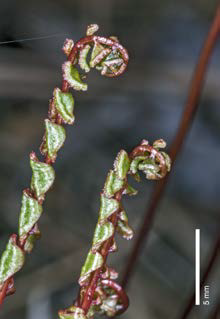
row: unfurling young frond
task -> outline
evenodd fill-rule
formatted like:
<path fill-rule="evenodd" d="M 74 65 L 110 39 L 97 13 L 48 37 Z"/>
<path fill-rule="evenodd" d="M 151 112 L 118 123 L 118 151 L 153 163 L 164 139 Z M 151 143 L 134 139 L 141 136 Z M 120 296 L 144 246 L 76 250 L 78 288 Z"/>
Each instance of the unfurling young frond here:
<path fill-rule="evenodd" d="M 123 73 L 128 63 L 128 54 L 125 48 L 119 43 L 111 38 L 107 38 L 93 35 L 98 29 L 98 25 L 90 25 L 87 29 L 87 36 L 74 44 L 73 40 L 67 39 L 64 44 L 63 50 L 68 57 L 68 61 L 63 64 L 63 75 L 62 88 L 55 88 L 51 101 L 50 99 L 48 117 L 45 121 L 45 132 L 40 149 L 45 161 L 39 161 L 35 153 L 31 151 L 30 158 L 30 164 L 32 171 L 31 186 L 23 192 L 18 231 L 18 235 L 14 234 L 11 236 L 0 261 L 0 305 L 3 301 L 5 296 L 14 292 L 14 274 L 21 269 L 25 261 L 25 255 L 32 251 L 35 241 L 40 236 L 40 232 L 38 228 L 38 221 L 42 213 L 42 206 L 46 193 L 52 186 L 55 179 L 55 172 L 52 166 L 56 159 L 58 152 L 64 144 L 66 137 L 66 133 L 63 124 L 73 124 L 75 119 L 74 112 L 74 99 L 72 95 L 69 91 L 70 88 L 83 91 L 87 90 L 87 84 L 82 81 L 82 76 L 77 67 L 77 63 L 83 71 L 88 72 L 91 67 L 96 67 L 104 75 L 112 77 L 117 76 Z M 115 61 L 109 68 L 106 64 L 106 61 L 114 59 L 115 56 L 120 56 L 122 62 Z M 89 50 L 92 50 L 89 56 Z"/>
<path fill-rule="evenodd" d="M 101 202 L 98 220 L 95 230 L 91 247 L 81 271 L 79 282 L 81 286 L 77 302 L 69 308 L 59 312 L 60 319 L 66 318 L 71 319 L 89 319 L 93 318 L 95 313 L 104 314 L 110 317 L 114 316 L 123 312 L 127 309 L 129 303 L 128 298 L 125 292 L 115 281 L 118 275 L 116 271 L 108 267 L 106 261 L 108 254 L 118 249 L 114 237 L 116 232 L 129 241 L 133 236 L 133 231 L 128 222 L 128 218 L 122 203 L 122 195 L 136 195 L 137 191 L 129 184 L 128 179 L 129 175 L 140 181 L 140 172 L 144 173 L 147 179 L 152 180 L 158 180 L 164 177 L 170 169 L 171 163 L 169 156 L 165 152 L 161 152 L 160 149 L 165 147 L 166 143 L 161 139 L 154 142 L 153 147 L 148 144 L 148 141 L 144 140 L 129 155 L 125 150 L 121 150 L 118 154 L 113 165 L 113 169 L 109 171 L 101 196 L 100 201 Z"/>
<path fill-rule="evenodd" d="M 98 29 L 97 24 L 88 26 L 86 36 L 75 43 L 71 39 L 66 39 L 63 50 L 68 57 L 68 61 L 64 63 L 62 68 L 63 74 L 62 88 L 54 88 L 53 96 L 49 104 L 48 117 L 45 121 L 45 132 L 40 148 L 44 160 L 40 161 L 33 151 L 30 155 L 30 164 L 32 171 L 31 186 L 23 191 L 18 230 L 18 235 L 12 234 L 0 261 L 0 305 L 6 296 L 11 294 L 15 291 L 14 284 L 14 275 L 23 267 L 26 254 L 31 252 L 36 241 L 40 236 L 40 231 L 38 227 L 38 221 L 43 211 L 43 203 L 47 192 L 53 185 L 55 178 L 55 172 L 53 166 L 57 156 L 65 141 L 66 135 L 64 124 L 73 124 L 75 120 L 74 111 L 74 98 L 69 91 L 70 87 L 78 91 L 86 91 L 88 86 L 85 82 L 85 74 L 81 76 L 81 71 L 88 73 L 92 68 L 96 68 L 103 75 L 110 77 L 118 76 L 124 72 L 127 66 L 129 57 L 126 49 L 121 45 L 116 37 L 107 38 L 95 35 Z M 154 142 L 151 147 L 145 139 L 129 155 L 125 150 L 121 150 L 116 157 L 113 167 L 109 172 L 100 198 L 101 202 L 98 221 L 95 230 L 91 247 L 81 271 L 79 281 L 80 289 L 78 298 L 72 306 L 59 312 L 59 319 L 92 319 L 95 313 L 104 314 L 108 316 L 114 316 L 125 311 L 129 303 L 127 295 L 116 281 L 118 275 L 115 270 L 107 266 L 107 258 L 109 253 L 117 249 L 115 238 L 116 233 L 129 240 L 133 237 L 133 231 L 128 222 L 128 218 L 122 204 L 122 195 L 136 195 L 137 191 L 128 183 L 128 175 L 140 182 L 140 172 L 144 173 L 147 179 L 156 180 L 163 178 L 170 169 L 170 157 L 159 149 L 166 147 L 166 142 L 161 139 Z"/>

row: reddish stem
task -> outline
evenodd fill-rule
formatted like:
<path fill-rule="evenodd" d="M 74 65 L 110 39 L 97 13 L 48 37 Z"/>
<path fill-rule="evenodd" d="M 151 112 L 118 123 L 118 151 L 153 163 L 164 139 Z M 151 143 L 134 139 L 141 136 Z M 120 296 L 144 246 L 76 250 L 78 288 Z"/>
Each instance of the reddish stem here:
<path fill-rule="evenodd" d="M 211 26 L 199 58 L 199 60 L 193 76 L 187 101 L 185 107 L 178 130 L 170 148 L 170 156 L 173 163 L 175 162 L 176 158 L 180 151 L 184 140 L 194 119 L 198 106 L 205 79 L 205 75 L 207 70 L 209 61 L 218 37 L 220 30 L 220 4 L 217 8 L 216 15 Z M 122 287 L 125 287 L 130 279 L 144 245 L 146 245 L 146 241 L 158 206 L 163 194 L 168 178 L 168 174 L 166 177 L 158 182 L 152 195 L 149 206 L 145 213 L 137 238 L 128 260 L 127 266 L 125 269 L 122 281 Z"/>
<path fill-rule="evenodd" d="M 218 319 L 218 317 L 219 319 L 218 314 L 220 314 L 220 303 L 218 303 L 213 313 L 211 314 L 210 319 Z"/>
<path fill-rule="evenodd" d="M 0 306 L 3 304 L 4 300 L 5 297 L 7 292 L 8 288 L 11 278 L 8 278 L 4 284 L 0 292 Z"/>

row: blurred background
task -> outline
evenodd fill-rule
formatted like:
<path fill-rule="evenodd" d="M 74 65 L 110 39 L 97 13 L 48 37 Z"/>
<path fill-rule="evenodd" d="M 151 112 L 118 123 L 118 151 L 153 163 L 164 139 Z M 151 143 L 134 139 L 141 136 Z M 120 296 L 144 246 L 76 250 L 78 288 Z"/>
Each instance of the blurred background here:
<path fill-rule="evenodd" d="M 25 267 L 16 276 L 16 294 L 6 299 L 0 318 L 33 319 L 57 318 L 57 310 L 71 304 L 78 291 L 77 279 L 90 245 L 98 214 L 100 192 L 118 151 L 123 147 L 128 152 L 144 138 L 151 142 L 159 138 L 164 138 L 169 146 L 178 127 L 191 77 L 204 39 L 213 17 L 217 0 L 205 0 L 105 0 L 46 0 L 30 1 L 1 0 L 0 21 L 0 42 L 39 37 L 49 37 L 45 39 L 4 44 L 0 43 L 0 203 L 0 250 L 4 249 L 10 234 L 17 231 L 17 227 L 22 190 L 29 186 L 31 171 L 29 165 L 29 152 L 38 150 L 44 130 L 44 119 L 47 115 L 48 101 L 52 94 L 53 88 L 61 84 L 61 65 L 66 59 L 61 49 L 66 37 L 76 40 L 85 35 L 86 25 L 97 22 L 100 26 L 99 35 L 117 35 L 130 54 L 130 62 L 127 72 L 117 79 L 101 77 L 97 71 L 90 72 L 88 79 L 89 91 L 74 93 L 76 121 L 74 127 L 67 127 L 67 139 L 55 165 L 56 179 L 53 189 L 48 193 L 44 206 L 44 213 L 39 223 L 42 235 L 31 255 L 27 257 Z M 205 266 L 220 229 L 220 172 L 219 168 L 220 152 L 220 41 L 213 55 L 198 113 L 176 164 L 173 169 L 165 194 L 159 208 L 147 243 L 139 260 L 128 290 L 131 306 L 122 318 L 133 319 L 178 319 L 194 287 L 194 228 L 201 228 L 201 251 L 202 271 Z M 132 226 L 136 231 L 140 225 L 155 183 L 143 179 L 141 184 L 135 186 L 140 190 L 137 197 L 123 199 Z M 209 319 L 220 299 L 220 261 L 219 257 L 209 277 L 210 295 L 210 305 L 197 308 L 188 318 Z M 119 252 L 109 257 L 109 264 L 122 272 L 133 243 L 117 238 Z"/>

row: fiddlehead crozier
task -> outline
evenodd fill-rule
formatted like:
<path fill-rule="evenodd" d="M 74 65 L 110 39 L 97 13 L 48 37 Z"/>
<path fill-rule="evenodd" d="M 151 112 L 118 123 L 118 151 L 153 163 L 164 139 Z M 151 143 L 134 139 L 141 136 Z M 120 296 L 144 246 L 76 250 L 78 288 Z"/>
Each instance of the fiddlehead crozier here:
<path fill-rule="evenodd" d="M 169 156 L 164 152 L 159 150 L 165 147 L 166 143 L 161 139 L 154 142 L 151 147 L 145 139 L 128 155 L 126 151 L 121 150 L 117 156 L 114 163 L 114 167 L 108 174 L 101 196 L 101 203 L 98 221 L 94 234 L 92 246 L 87 256 L 85 263 L 82 268 L 79 280 L 80 288 L 79 296 L 77 301 L 74 305 L 67 309 L 59 312 L 60 319 L 88 319 L 93 318 L 96 312 L 110 316 L 114 316 L 125 311 L 128 306 L 128 297 L 121 287 L 114 281 L 117 277 L 117 272 L 107 266 L 106 261 L 107 257 L 110 252 L 114 252 L 117 248 L 114 238 L 116 231 L 125 238 L 130 240 L 133 236 L 133 232 L 128 223 L 128 218 L 124 210 L 122 203 L 122 195 L 136 195 L 137 191 L 133 187 L 128 184 L 128 175 L 132 176 L 138 181 L 140 181 L 139 170 L 145 174 L 147 179 L 160 179 L 164 177 L 170 169 L 171 163 Z"/>
<path fill-rule="evenodd" d="M 128 63 L 128 54 L 125 48 L 113 37 L 107 38 L 93 35 L 98 29 L 98 25 L 90 25 L 87 29 L 87 35 L 74 44 L 73 40 L 67 39 L 64 45 L 63 49 L 69 60 L 63 64 L 63 74 L 62 89 L 55 88 L 52 99 L 50 100 L 48 117 L 45 121 L 45 132 L 40 150 L 44 157 L 44 161 L 39 161 L 35 153 L 31 151 L 30 158 L 30 163 L 32 170 L 31 186 L 23 192 L 18 231 L 18 235 L 14 234 L 11 236 L 0 261 L 0 305 L 6 296 L 14 292 L 14 274 L 21 269 L 25 261 L 25 254 L 31 252 L 33 248 L 35 240 L 40 236 L 40 232 L 38 228 L 38 221 L 42 213 L 42 206 L 46 192 L 52 187 L 55 177 L 55 172 L 52 166 L 56 159 L 58 152 L 63 145 L 66 137 L 65 129 L 62 124 L 74 124 L 74 99 L 72 95 L 69 91 L 69 88 L 83 91 L 87 90 L 87 85 L 83 80 L 76 66 L 78 65 L 85 72 L 89 72 L 90 68 L 95 68 L 102 72 L 100 74 L 110 77 L 118 76 L 124 72 Z"/>

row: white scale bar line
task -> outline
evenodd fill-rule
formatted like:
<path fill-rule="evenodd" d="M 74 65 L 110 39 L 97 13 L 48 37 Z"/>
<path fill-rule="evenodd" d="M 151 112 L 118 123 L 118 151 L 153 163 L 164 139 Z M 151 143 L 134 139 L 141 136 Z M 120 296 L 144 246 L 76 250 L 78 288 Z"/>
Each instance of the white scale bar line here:
<path fill-rule="evenodd" d="M 200 229 L 196 229 L 195 232 L 195 305 L 200 305 Z"/>

